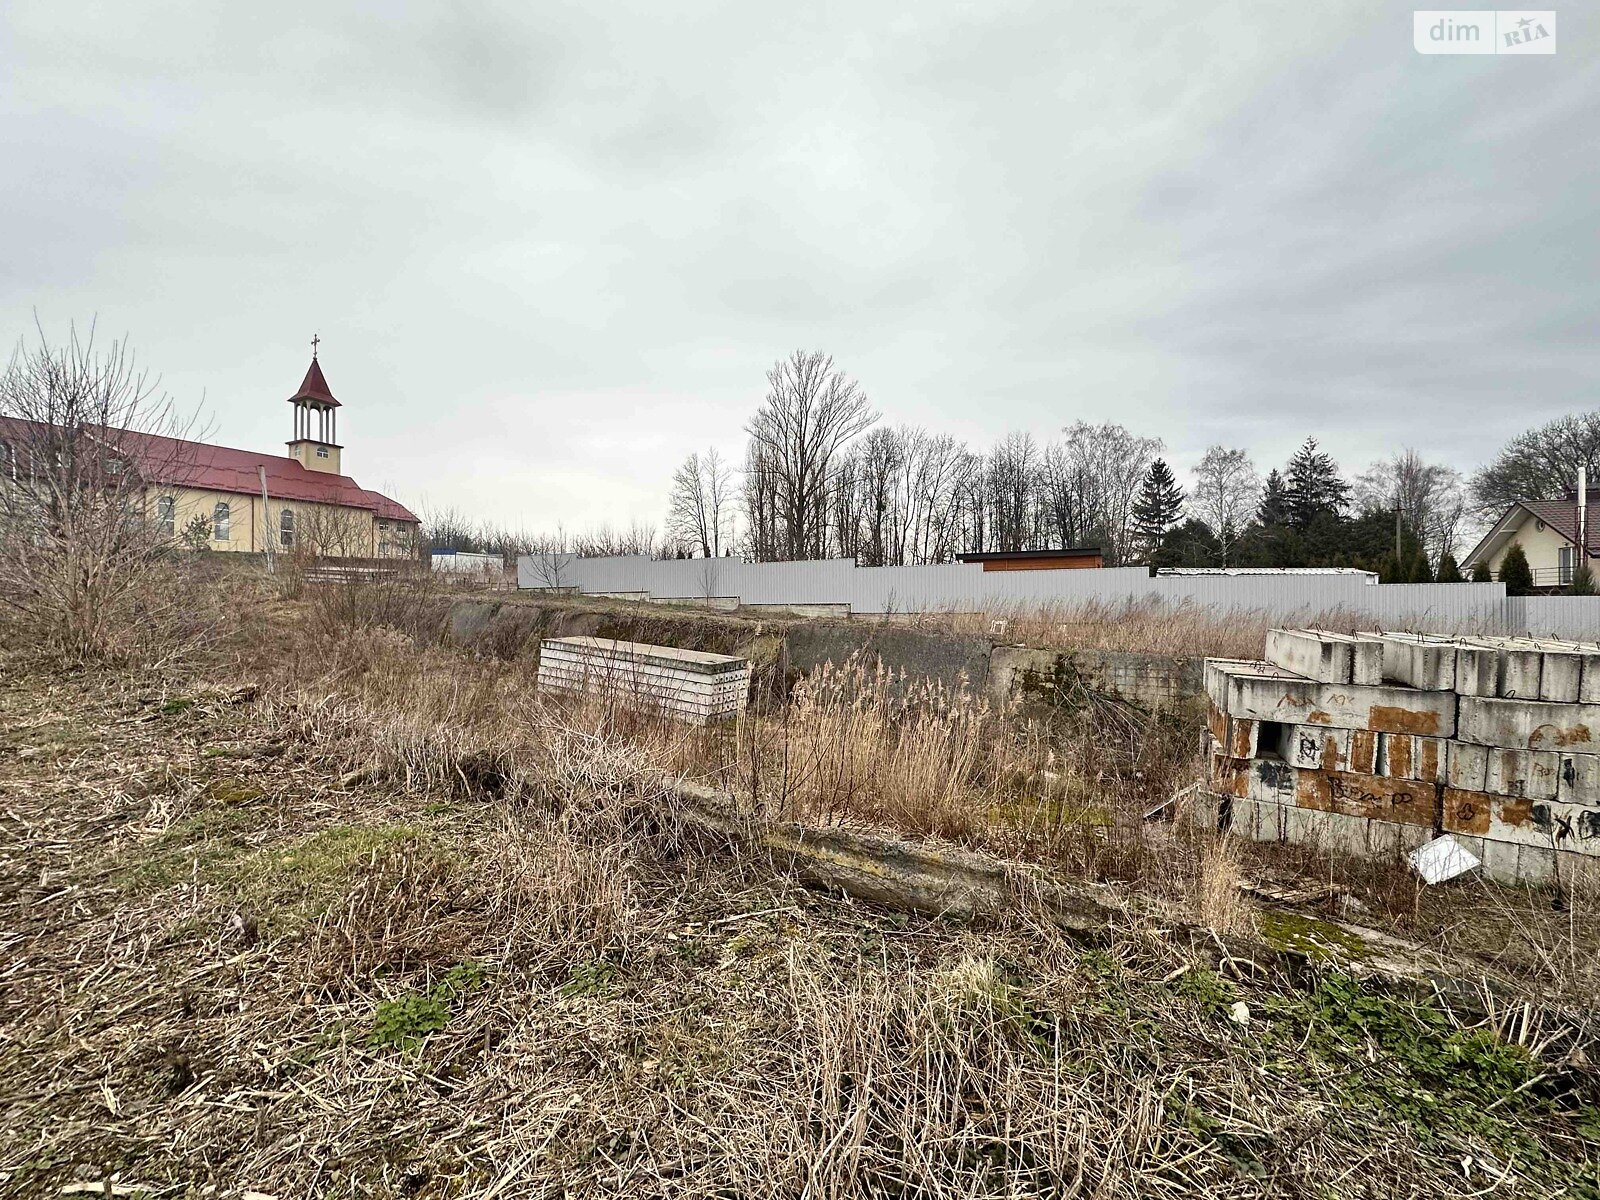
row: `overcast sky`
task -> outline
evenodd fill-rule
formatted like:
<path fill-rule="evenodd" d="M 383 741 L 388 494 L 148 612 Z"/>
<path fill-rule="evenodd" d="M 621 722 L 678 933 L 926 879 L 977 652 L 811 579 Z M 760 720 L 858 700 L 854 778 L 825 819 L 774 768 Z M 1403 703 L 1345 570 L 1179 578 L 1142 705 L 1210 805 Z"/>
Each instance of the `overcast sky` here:
<path fill-rule="evenodd" d="M 1386 0 L 902 3 L 295 4 L 6 2 L 1 8 L 0 328 L 11 341 L 38 316 L 51 332 L 97 315 L 102 334 L 126 335 L 179 401 L 204 403 L 217 442 L 280 452 L 314 331 L 341 411 L 346 471 L 414 506 L 453 506 L 532 529 L 660 519 L 675 463 L 710 443 L 736 458 L 771 361 L 796 347 L 824 349 L 861 382 L 884 417 L 986 443 L 1018 427 L 1045 439 L 1073 420 L 1114 420 L 1161 439 L 1185 472 L 1211 441 L 1249 447 L 1265 471 L 1314 433 L 1350 471 L 1407 444 L 1467 469 L 1529 424 L 1600 404 L 1600 43 L 1593 4 L 1561 8 L 1555 57 L 1419 56 L 1412 48 L 1411 7 Z"/>

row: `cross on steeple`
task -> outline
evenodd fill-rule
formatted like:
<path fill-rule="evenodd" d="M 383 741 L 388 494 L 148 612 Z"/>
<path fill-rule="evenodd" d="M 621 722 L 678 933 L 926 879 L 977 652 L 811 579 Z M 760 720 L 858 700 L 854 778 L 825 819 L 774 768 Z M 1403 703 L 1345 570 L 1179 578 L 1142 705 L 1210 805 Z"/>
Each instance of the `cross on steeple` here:
<path fill-rule="evenodd" d="M 320 342 L 320 337 L 314 333 L 311 343 L 313 351 L 313 359 L 317 359 L 317 349 Z"/>

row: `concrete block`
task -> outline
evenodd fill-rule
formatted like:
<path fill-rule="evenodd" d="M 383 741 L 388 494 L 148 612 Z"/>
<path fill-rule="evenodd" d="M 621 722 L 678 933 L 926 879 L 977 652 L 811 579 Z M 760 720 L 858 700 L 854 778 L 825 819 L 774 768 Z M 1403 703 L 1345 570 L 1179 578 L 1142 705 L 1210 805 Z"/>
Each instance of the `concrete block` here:
<path fill-rule="evenodd" d="M 1229 677 L 1226 704 L 1219 706 L 1232 716 L 1274 722 L 1447 737 L 1455 734 L 1456 698 L 1452 693 L 1424 692 L 1405 688 L 1331 684 L 1303 680 L 1237 675 Z"/>
<path fill-rule="evenodd" d="M 1294 804 L 1301 780 L 1311 772 L 1301 772 L 1281 761 L 1270 759 L 1259 759 L 1250 764 L 1250 780 L 1245 794 L 1252 799 L 1280 804 Z"/>
<path fill-rule="evenodd" d="M 1234 719 L 1212 706 L 1208 714 L 1208 728 L 1221 753 L 1227 757 L 1239 759 L 1257 758 L 1259 723 L 1246 719 Z"/>
<path fill-rule="evenodd" d="M 1289 806 L 1277 803 L 1256 801 L 1254 835 L 1255 841 L 1266 842 L 1278 842 L 1283 840 L 1283 814 Z"/>
<path fill-rule="evenodd" d="M 1384 633 L 1358 635 L 1364 642 L 1377 647 L 1381 665 L 1380 672 L 1382 681 L 1424 690 L 1453 691 L 1456 685 L 1457 646 L 1452 643 L 1405 634 Z"/>
<path fill-rule="evenodd" d="M 1367 822 L 1367 852 L 1370 857 L 1377 858 L 1395 859 L 1416 849 L 1433 838 L 1433 829 L 1429 827 L 1374 819 Z"/>
<path fill-rule="evenodd" d="M 1549 802 L 1532 804 L 1530 812 L 1530 820 L 1534 828 L 1546 837 L 1549 843 L 1559 850 L 1589 857 L 1600 856 L 1600 807 Z"/>
<path fill-rule="evenodd" d="M 1298 675 L 1269 663 L 1250 660 L 1206 659 L 1202 675 L 1202 687 L 1214 706 L 1227 713 L 1233 713 L 1229 706 L 1229 684 L 1235 677 L 1242 677 L 1264 679 L 1302 679 Z"/>
<path fill-rule="evenodd" d="M 1280 754 L 1292 767 L 1317 770 L 1341 770 L 1347 767 L 1352 731 L 1348 730 L 1296 725 L 1283 727 L 1285 733 L 1280 742 Z"/>
<path fill-rule="evenodd" d="M 1490 825 L 1494 797 L 1484 792 L 1446 787 L 1441 798 L 1440 826 L 1445 832 L 1480 837 L 1487 835 Z"/>
<path fill-rule="evenodd" d="M 1543 659 L 1543 655 L 1538 645 L 1523 639 L 1499 638 L 1472 638 L 1472 644 L 1491 650 L 1495 656 L 1495 694 L 1503 698 L 1534 700 L 1539 698 Z"/>
<path fill-rule="evenodd" d="M 1300 772 L 1296 776 L 1294 798 L 1300 808 L 1433 828 L 1436 820 L 1436 790 L 1433 785 L 1411 780 L 1387 778 L 1343 772 Z"/>
<path fill-rule="evenodd" d="M 1391 778 L 1407 779 L 1412 778 L 1412 762 L 1415 746 L 1415 736 L 1407 734 L 1379 734 L 1378 739 L 1377 759 L 1374 774 Z"/>
<path fill-rule="evenodd" d="M 1579 702 L 1586 704 L 1600 704 L 1600 655 L 1585 657 L 1580 684 Z"/>
<path fill-rule="evenodd" d="M 1567 754 L 1562 756 L 1556 798 L 1563 803 L 1600 807 L 1600 755 Z"/>
<path fill-rule="evenodd" d="M 1451 740 L 1447 745 L 1447 755 L 1446 780 L 1451 788 L 1479 793 L 1485 790 L 1489 748 L 1474 744 Z"/>
<path fill-rule="evenodd" d="M 1266 658 L 1268 662 L 1310 679 L 1330 683 L 1348 684 L 1352 682 L 1352 642 L 1329 637 L 1314 631 L 1274 629 L 1268 632 L 1266 639 Z"/>
<path fill-rule="evenodd" d="M 1489 837 L 1484 843 L 1483 868 L 1485 875 L 1497 882 L 1508 885 L 1526 885 L 1546 882 L 1554 875 L 1556 863 L 1556 856 L 1554 850 L 1498 841 Z"/>
<path fill-rule="evenodd" d="M 1367 853 L 1366 821 L 1361 818 L 1326 812 L 1291 807 L 1283 810 L 1285 841 L 1332 853 L 1363 855 Z"/>
<path fill-rule="evenodd" d="M 1349 736 L 1349 752 L 1347 757 L 1346 770 L 1356 774 L 1375 774 L 1378 734 L 1369 730 L 1351 730 Z"/>
<path fill-rule="evenodd" d="M 1231 818 L 1231 807 L 1234 802 L 1234 798 L 1216 793 L 1202 787 L 1193 792 L 1191 800 L 1191 819 L 1196 826 L 1218 832 L 1226 832 Z"/>
<path fill-rule="evenodd" d="M 1400 734 L 1379 734 L 1376 770 L 1372 773 L 1392 778 L 1433 782 L 1444 782 L 1448 743 L 1442 739 Z"/>
<path fill-rule="evenodd" d="M 1580 699 L 1582 674 L 1585 666 L 1585 655 L 1575 650 L 1554 650 L 1546 649 L 1542 656 L 1539 699 L 1552 702 L 1577 703 Z"/>
<path fill-rule="evenodd" d="M 1462 741 L 1494 747 L 1543 750 L 1562 750 L 1578 753 L 1600 753 L 1600 704 L 1566 704 L 1509 698 L 1496 699 L 1464 696 L 1460 700 L 1457 738 Z"/>
<path fill-rule="evenodd" d="M 1460 695 L 1491 697 L 1498 695 L 1499 679 L 1498 655 L 1493 649 L 1477 646 L 1462 645 L 1456 648 L 1456 681 L 1454 690 Z"/>
<path fill-rule="evenodd" d="M 1487 766 L 1483 788 L 1486 792 L 1504 796 L 1546 800 L 1556 798 L 1561 764 L 1560 756 L 1552 751 L 1539 752 L 1496 748 L 1488 748 Z"/>

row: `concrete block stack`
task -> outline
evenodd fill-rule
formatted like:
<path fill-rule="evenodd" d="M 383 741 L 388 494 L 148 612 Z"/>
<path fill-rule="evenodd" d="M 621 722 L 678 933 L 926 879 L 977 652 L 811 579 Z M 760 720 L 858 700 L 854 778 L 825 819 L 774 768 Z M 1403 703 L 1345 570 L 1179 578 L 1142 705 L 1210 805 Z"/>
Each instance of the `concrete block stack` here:
<path fill-rule="evenodd" d="M 748 705 L 752 667 L 745 658 L 596 637 L 568 637 L 543 640 L 537 676 L 539 689 L 554 692 L 595 695 L 627 707 L 653 712 L 694 724 L 704 724 L 734 717 Z"/>
<path fill-rule="evenodd" d="M 1210 705 L 1207 736 L 1209 788 L 1200 819 L 1253 840 L 1289 842 L 1365 856 L 1396 856 L 1446 833 L 1477 855 L 1490 877 L 1511 883 L 1600 874 L 1600 645 L 1532 638 L 1454 638 L 1398 633 L 1337 634 L 1323 631 L 1283 629 L 1268 634 L 1265 661 L 1206 660 L 1204 682 Z"/>

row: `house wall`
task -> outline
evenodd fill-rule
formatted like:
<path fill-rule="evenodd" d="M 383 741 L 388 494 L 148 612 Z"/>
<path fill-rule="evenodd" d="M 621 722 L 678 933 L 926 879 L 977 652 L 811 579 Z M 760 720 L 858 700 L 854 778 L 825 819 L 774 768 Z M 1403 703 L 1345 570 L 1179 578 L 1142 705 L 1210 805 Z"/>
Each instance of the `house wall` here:
<path fill-rule="evenodd" d="M 278 539 L 282 509 L 295 511 L 297 537 L 312 536 L 320 530 L 335 535 L 340 544 L 335 547 L 338 556 L 367 558 L 412 556 L 411 524 L 378 518 L 368 510 L 270 497 L 266 525 L 262 522 L 261 496 L 183 487 L 153 489 L 148 500 L 151 517 L 155 519 L 160 498 L 171 495 L 174 500 L 174 530 L 181 535 L 186 525 L 198 514 L 211 521 L 217 502 L 230 504 L 229 539 L 225 542 L 210 539 L 209 546 L 214 551 L 250 553 L 266 550 L 268 536 L 273 550 L 283 549 Z"/>
<path fill-rule="evenodd" d="M 1543 570 L 1554 571 L 1559 567 L 1559 553 L 1561 548 L 1571 544 L 1567 539 L 1529 513 L 1525 513 L 1522 522 L 1490 565 L 1496 579 L 1498 579 L 1505 555 L 1513 544 L 1521 545 L 1530 567 L 1536 572 Z"/>

